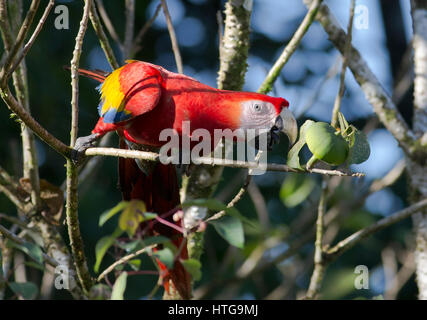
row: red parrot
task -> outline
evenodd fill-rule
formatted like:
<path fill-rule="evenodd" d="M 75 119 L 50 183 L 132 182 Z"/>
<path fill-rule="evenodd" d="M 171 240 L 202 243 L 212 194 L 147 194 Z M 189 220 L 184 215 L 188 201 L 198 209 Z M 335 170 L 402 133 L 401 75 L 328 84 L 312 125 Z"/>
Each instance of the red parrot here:
<path fill-rule="evenodd" d="M 182 135 L 183 121 L 190 121 L 190 134 L 197 129 L 206 129 L 213 137 L 215 129 L 264 129 L 271 130 L 272 140 L 276 140 L 278 132 L 282 131 L 287 134 L 292 144 L 297 138 L 297 123 L 288 108 L 289 102 L 282 98 L 276 98 L 261 94 L 248 92 L 238 92 L 215 89 L 187 76 L 171 72 L 159 66 L 145 62 L 133 60 L 108 74 L 100 71 L 91 71 L 80 69 L 79 73 L 102 83 L 98 88 L 101 94 L 101 101 L 98 108 L 100 117 L 90 136 L 79 138 L 74 149 L 79 155 L 96 140 L 108 132 L 116 130 L 121 138 L 120 148 L 126 148 L 138 145 L 159 147 L 167 143 L 158 139 L 163 129 L 175 129 L 178 135 Z M 160 215 L 173 211 L 180 205 L 178 182 L 176 170 L 172 164 L 157 163 L 149 170 L 140 170 L 141 165 L 132 159 L 119 158 L 119 172 L 120 184 L 124 200 L 138 199 L 144 201 L 149 212 L 154 212 Z M 172 269 L 168 270 L 165 265 L 158 261 L 160 268 L 163 272 L 162 277 L 165 289 L 169 291 L 170 281 L 183 299 L 191 299 L 191 278 L 179 260 L 188 258 L 185 239 L 181 233 L 165 224 L 156 223 L 149 226 L 151 234 L 158 234 L 169 237 L 181 252 Z M 164 219 L 181 226 L 181 221 L 173 221 L 171 214 Z"/>

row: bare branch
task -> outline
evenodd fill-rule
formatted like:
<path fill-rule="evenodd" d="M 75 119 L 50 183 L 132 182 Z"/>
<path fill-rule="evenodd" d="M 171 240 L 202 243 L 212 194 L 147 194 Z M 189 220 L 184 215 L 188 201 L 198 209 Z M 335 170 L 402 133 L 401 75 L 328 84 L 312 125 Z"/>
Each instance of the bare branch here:
<path fill-rule="evenodd" d="M 81 236 L 78 218 L 78 196 L 77 192 L 78 186 L 78 173 L 77 166 L 68 158 L 67 163 L 66 215 L 68 230 L 74 261 L 78 277 L 84 292 L 88 293 L 92 284 L 92 280 L 89 272 L 83 247 L 83 241 Z M 73 53 L 73 57 L 71 61 L 71 69 L 72 101 L 71 99 L 72 114 L 70 138 L 70 145 L 73 146 L 77 138 L 78 120 L 78 66 L 82 49 L 83 40 L 87 27 L 92 0 L 85 0 L 83 15 L 81 19 L 78 33 L 76 37 L 75 46 Z"/>
<path fill-rule="evenodd" d="M 102 0 L 96 0 L 96 5 L 98 8 L 99 13 L 110 35 L 115 42 L 119 45 L 121 50 L 123 51 L 123 48 L 119 37 L 107 13 Z"/>
<path fill-rule="evenodd" d="M 381 121 L 384 125 L 396 139 L 408 155 L 417 151 L 416 136 L 409 128 L 389 96 L 356 48 L 350 46 L 348 57 L 349 67 L 368 100 Z M 321 24 L 328 35 L 330 40 L 341 53 L 343 55 L 345 51 L 345 40 L 347 36 L 345 32 L 339 25 L 336 19 L 330 11 L 326 4 L 322 4 L 319 9 L 316 18 Z M 302 0 L 307 6 L 311 6 L 314 0 Z"/>
<path fill-rule="evenodd" d="M 19 118 L 23 122 L 36 134 L 45 142 L 53 148 L 57 152 L 67 158 L 70 156 L 71 152 L 71 148 L 70 148 L 51 134 L 34 119 L 16 100 L 10 91 L 9 87 L 0 88 L 0 94 L 2 98 L 11 111 L 17 114 Z"/>
<path fill-rule="evenodd" d="M 8 75 L 10 74 L 9 70 L 15 61 L 21 47 L 26 37 L 35 15 L 39 6 L 40 0 L 33 0 L 28 11 L 26 16 L 22 24 L 16 39 L 13 46 L 10 51 L 2 68 L 0 72 L 0 83 L 1 87 L 5 87 L 7 85 Z M 4 30 L 4 24 L 7 24 L 8 19 L 6 14 L 6 2 L 3 0 L 0 3 L 0 13 L 3 12 L 1 20 L 0 28 Z"/>
<path fill-rule="evenodd" d="M 227 208 L 229 208 L 234 207 L 237 202 L 239 201 L 246 191 L 250 183 L 251 179 L 251 175 L 247 174 L 245 182 L 241 188 L 232 200 L 227 204 Z M 226 214 L 226 210 L 222 210 L 205 220 L 205 222 L 216 220 L 222 217 Z"/>
<path fill-rule="evenodd" d="M 182 60 L 176 36 L 172 22 L 168 9 L 167 5 L 166 0 L 160 0 L 167 23 L 167 25 L 171 41 L 177 67 L 178 72 L 182 74 L 183 73 L 183 69 Z"/>
<path fill-rule="evenodd" d="M 123 53 L 124 59 L 128 59 L 130 58 L 130 54 L 132 47 L 134 34 L 135 14 L 135 0 L 125 0 L 125 18 L 126 16 L 125 33 L 123 47 Z"/>
<path fill-rule="evenodd" d="M 315 168 L 305 171 L 300 171 L 292 168 L 284 164 L 269 163 L 261 165 L 256 162 L 251 162 L 207 157 L 198 157 L 192 159 L 195 163 L 204 165 L 226 167 L 241 168 L 262 170 L 263 168 L 267 171 L 289 172 L 306 173 L 316 173 L 324 175 L 337 176 L 346 176 L 359 177 L 364 175 L 361 173 L 348 173 L 337 170 L 315 169 Z M 85 152 L 85 156 L 94 156 L 98 155 L 119 157 L 153 161 L 160 161 L 160 155 L 157 153 L 135 150 L 130 150 L 111 148 L 88 148 Z"/>
<path fill-rule="evenodd" d="M 362 240 L 371 235 L 379 231 L 384 229 L 389 226 L 409 217 L 414 214 L 427 207 L 427 199 L 424 199 L 404 209 L 394 213 L 391 215 L 386 217 L 367 227 L 358 231 L 345 239 L 341 241 L 333 247 L 326 251 L 325 256 L 328 260 L 335 259 L 343 253 L 351 248 Z"/>
<path fill-rule="evenodd" d="M 162 6 L 161 2 L 156 8 L 155 12 L 151 18 L 147 21 L 137 35 L 133 43 L 132 49 L 130 55 L 131 57 L 135 55 L 141 48 L 140 44 L 143 38 L 148 30 L 152 25 L 156 19 L 162 7 Z"/>
<path fill-rule="evenodd" d="M 342 67 L 340 77 L 340 84 L 338 93 L 335 100 L 332 115 L 331 125 L 334 127 L 337 127 L 338 121 L 338 115 L 340 111 L 342 98 L 344 94 L 345 86 L 345 76 L 348 64 L 348 55 L 352 39 L 352 32 L 354 15 L 355 7 L 355 0 L 351 0 L 350 11 L 350 15 L 347 30 L 347 37 L 345 45 L 344 52 L 342 56 Z"/>
<path fill-rule="evenodd" d="M 91 7 L 90 14 L 89 16 L 93 27 L 98 38 L 100 42 L 102 48 L 109 63 L 113 69 L 115 69 L 119 68 L 119 65 L 112 49 L 106 36 L 99 18 L 96 8 L 95 3 L 93 3 Z"/>
<path fill-rule="evenodd" d="M 324 217 L 326 209 L 327 195 L 327 186 L 328 184 L 326 180 L 323 180 L 322 185 L 322 191 L 319 202 L 318 209 L 318 215 L 316 223 L 316 239 L 315 243 L 314 264 L 314 269 L 311 278 L 308 290 L 305 297 L 307 299 L 314 299 L 318 293 L 320 289 L 323 279 L 326 267 L 323 257 L 323 246 L 324 224 Z"/>
<path fill-rule="evenodd" d="M 25 241 L 11 232 L 1 225 L 0 226 L 0 233 L 2 234 L 7 238 L 21 245 L 25 243 Z M 46 262 L 55 267 L 59 265 L 59 264 L 56 260 L 44 253 L 42 253 L 43 258 L 45 261 Z"/>
<path fill-rule="evenodd" d="M 419 143 L 420 154 L 413 153 L 408 159 L 407 166 L 411 189 L 411 202 L 415 202 L 427 198 L 426 160 L 427 158 L 427 75 L 427 5 L 426 0 L 411 0 L 411 10 L 413 25 L 413 38 L 412 43 L 414 55 L 414 106 L 413 127 L 416 134 L 421 136 Z M 420 300 L 427 300 L 427 219 L 426 210 L 419 210 L 419 212 L 413 216 L 414 227 L 416 234 L 415 263 L 416 261 L 416 280 L 419 292 L 418 296 Z"/>
<path fill-rule="evenodd" d="M 54 0 L 49 0 L 49 2 L 47 5 L 43 14 L 32 35 L 20 52 L 18 57 L 15 60 L 12 67 L 11 68 L 8 73 L 8 76 L 17 68 L 19 64 L 26 55 L 31 48 L 40 32 L 43 27 L 46 20 L 55 2 Z"/>
<path fill-rule="evenodd" d="M 112 271 L 119 265 L 124 264 L 129 261 L 142 254 L 148 252 L 154 248 L 156 247 L 156 245 L 153 245 L 146 247 L 139 250 L 135 252 L 125 256 L 116 261 L 102 272 L 97 278 L 97 282 L 100 282 L 106 275 Z"/>
<path fill-rule="evenodd" d="M 284 66 L 295 51 L 299 44 L 301 40 L 313 22 L 318 10 L 322 0 L 314 0 L 310 6 L 309 10 L 301 23 L 291 39 L 280 56 L 271 69 L 258 90 L 258 92 L 266 94 L 271 91 L 273 84 L 276 80 Z"/>

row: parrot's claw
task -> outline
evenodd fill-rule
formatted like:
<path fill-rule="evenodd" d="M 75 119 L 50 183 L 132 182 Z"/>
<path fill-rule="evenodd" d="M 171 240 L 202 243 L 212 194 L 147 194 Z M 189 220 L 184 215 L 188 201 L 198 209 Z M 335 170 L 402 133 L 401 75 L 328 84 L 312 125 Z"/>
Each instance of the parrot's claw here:
<path fill-rule="evenodd" d="M 88 136 L 80 137 L 77 139 L 73 149 L 72 148 L 71 157 L 72 161 L 76 164 L 80 164 L 85 155 L 85 152 L 87 149 L 95 146 L 95 142 L 99 139 L 100 135 L 98 134 L 92 134 Z"/>

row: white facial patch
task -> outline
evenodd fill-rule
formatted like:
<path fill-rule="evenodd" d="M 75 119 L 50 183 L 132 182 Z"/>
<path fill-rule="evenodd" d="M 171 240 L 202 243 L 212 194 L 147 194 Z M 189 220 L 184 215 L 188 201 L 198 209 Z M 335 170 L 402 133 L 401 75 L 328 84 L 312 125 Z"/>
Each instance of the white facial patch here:
<path fill-rule="evenodd" d="M 239 127 L 244 130 L 249 129 L 270 129 L 274 126 L 277 115 L 276 109 L 272 103 L 267 102 L 260 100 L 249 100 L 242 103 L 243 108 L 242 110 L 240 122 L 241 126 Z"/>

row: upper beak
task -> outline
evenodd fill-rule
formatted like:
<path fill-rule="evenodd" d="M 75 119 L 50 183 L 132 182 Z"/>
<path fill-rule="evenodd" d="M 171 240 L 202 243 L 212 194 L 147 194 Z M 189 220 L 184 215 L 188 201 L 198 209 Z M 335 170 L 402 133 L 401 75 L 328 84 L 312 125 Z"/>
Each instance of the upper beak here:
<path fill-rule="evenodd" d="M 287 108 L 283 108 L 283 109 L 280 114 L 276 119 L 275 126 L 281 131 L 285 133 L 288 137 L 291 146 L 296 142 L 298 134 L 298 129 L 296 120 L 291 111 Z"/>

